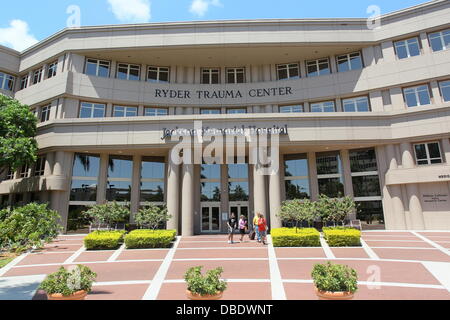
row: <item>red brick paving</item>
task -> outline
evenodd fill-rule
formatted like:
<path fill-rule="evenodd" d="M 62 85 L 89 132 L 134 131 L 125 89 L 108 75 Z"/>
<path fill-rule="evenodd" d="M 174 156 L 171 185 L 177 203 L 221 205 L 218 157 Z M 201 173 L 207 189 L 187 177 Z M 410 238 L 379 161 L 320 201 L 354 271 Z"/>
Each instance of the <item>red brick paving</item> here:
<path fill-rule="evenodd" d="M 190 259 L 209 258 L 268 258 L 268 254 L 267 250 L 243 249 L 236 250 L 232 249 L 210 250 L 205 250 L 180 250 L 175 253 L 174 259 L 185 259 L 192 258 Z"/>
<path fill-rule="evenodd" d="M 387 259 L 410 260 L 432 261 L 439 262 L 450 262 L 450 256 L 446 255 L 437 249 L 426 250 L 404 249 L 373 249 L 376 254 L 382 259 Z"/>
<path fill-rule="evenodd" d="M 117 259 L 117 261 L 128 260 L 150 260 L 159 259 L 163 260 L 166 256 L 169 250 L 164 249 L 162 250 L 125 250 L 121 253 Z"/>
<path fill-rule="evenodd" d="M 263 245 L 258 243 L 252 242 L 248 242 L 229 244 L 224 240 L 225 241 L 215 242 L 200 241 L 196 242 L 188 242 L 184 241 L 180 242 L 179 247 L 180 248 L 223 248 L 221 247 L 228 248 L 233 248 L 250 247 L 265 248 L 267 247 Z"/>
<path fill-rule="evenodd" d="M 279 258 L 325 258 L 326 256 L 324 250 L 321 248 L 275 248 L 276 256 Z"/>
<path fill-rule="evenodd" d="M 109 263 L 89 264 L 85 264 L 90 268 L 97 273 L 97 282 L 121 281 L 142 280 L 152 280 L 160 266 L 161 262 L 119 262 L 114 263 Z"/>
<path fill-rule="evenodd" d="M 427 243 L 422 241 L 423 242 L 417 242 L 397 241 L 375 241 L 365 240 L 366 243 L 371 247 L 406 247 L 427 248 L 434 248 L 434 247 Z"/>
<path fill-rule="evenodd" d="M 36 253 L 34 254 L 30 254 L 26 257 L 20 262 L 19 261 L 18 265 L 27 265 L 44 264 L 63 263 L 73 254 L 71 253 L 58 253 L 52 254 Z"/>
<path fill-rule="evenodd" d="M 363 258 L 368 259 L 369 257 L 365 250 L 362 248 L 331 248 L 332 251 L 336 258 Z"/>
<path fill-rule="evenodd" d="M 74 262 L 95 262 L 106 261 L 113 255 L 114 251 L 100 251 L 102 252 L 94 251 L 93 251 L 82 252 Z"/>

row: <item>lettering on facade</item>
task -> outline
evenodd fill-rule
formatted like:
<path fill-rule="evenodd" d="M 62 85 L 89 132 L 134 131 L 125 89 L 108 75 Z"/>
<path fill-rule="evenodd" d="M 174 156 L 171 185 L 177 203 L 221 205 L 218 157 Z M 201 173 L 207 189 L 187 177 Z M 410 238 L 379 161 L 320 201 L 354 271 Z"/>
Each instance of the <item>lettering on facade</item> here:
<path fill-rule="evenodd" d="M 439 177 L 437 178 L 442 179 L 450 179 L 450 174 L 445 174 L 443 175 L 439 175 Z"/>
<path fill-rule="evenodd" d="M 449 195 L 447 194 L 424 194 L 423 196 L 425 204 L 426 203 L 439 203 L 448 202 Z"/>
<path fill-rule="evenodd" d="M 194 91 L 188 90 L 159 89 L 155 89 L 155 98 L 183 99 L 183 100 L 187 99 L 210 100 L 241 99 L 245 97 L 257 98 L 272 97 L 293 95 L 292 87 L 278 87 L 274 88 L 253 88 L 244 93 L 242 90 L 198 90 Z"/>

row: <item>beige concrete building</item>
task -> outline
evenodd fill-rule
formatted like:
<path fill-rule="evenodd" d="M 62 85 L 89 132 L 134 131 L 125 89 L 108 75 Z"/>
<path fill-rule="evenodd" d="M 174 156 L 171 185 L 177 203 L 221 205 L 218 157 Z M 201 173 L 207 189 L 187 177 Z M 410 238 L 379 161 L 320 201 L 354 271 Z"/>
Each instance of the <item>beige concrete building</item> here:
<path fill-rule="evenodd" d="M 166 203 L 173 217 L 168 227 L 177 228 L 184 235 L 224 232 L 230 212 L 252 216 L 257 211 L 269 216 L 271 227 L 282 225 L 276 215 L 282 201 L 298 198 L 317 199 L 320 193 L 335 197 L 343 194 L 353 196 L 359 205 L 357 216 L 368 227 L 384 227 L 388 229 L 450 229 L 450 21 L 450 2 L 438 0 L 382 16 L 380 28 L 369 28 L 366 19 L 267 20 L 174 23 L 89 27 L 63 30 L 21 53 L 0 46 L 0 91 L 30 106 L 39 119 L 38 134 L 40 157 L 35 166 L 8 173 L 0 179 L 1 205 L 44 200 L 61 213 L 67 232 L 84 227 L 80 213 L 89 205 L 113 200 L 129 203 L 134 213 L 145 202 Z M 194 121 L 201 121 L 203 128 L 228 130 L 241 127 L 259 129 L 278 127 L 286 131 L 280 135 L 280 170 L 272 175 L 259 175 L 250 160 L 253 146 L 244 146 L 245 157 L 235 162 L 236 155 L 227 153 L 228 164 L 177 164 L 169 156 L 178 143 L 170 138 L 171 130 L 178 128 L 194 129 Z"/>

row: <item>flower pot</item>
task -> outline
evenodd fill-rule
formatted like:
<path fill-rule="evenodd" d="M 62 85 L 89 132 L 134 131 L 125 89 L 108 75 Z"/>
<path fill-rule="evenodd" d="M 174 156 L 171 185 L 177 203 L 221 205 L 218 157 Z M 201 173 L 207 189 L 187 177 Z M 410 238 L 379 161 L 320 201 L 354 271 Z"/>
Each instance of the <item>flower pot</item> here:
<path fill-rule="evenodd" d="M 201 295 L 190 292 L 192 291 L 187 290 L 186 293 L 187 297 L 191 300 L 219 300 L 222 298 L 223 294 L 223 292 L 217 292 L 217 294 L 215 295 Z"/>
<path fill-rule="evenodd" d="M 338 292 L 322 291 L 316 288 L 315 287 L 316 294 L 319 298 L 321 300 L 349 300 L 353 299 L 354 295 L 353 293 L 349 292 Z"/>
<path fill-rule="evenodd" d="M 61 300 L 65 301 L 72 300 L 85 300 L 86 296 L 87 296 L 87 292 L 83 290 L 76 292 L 72 295 L 68 296 L 64 296 L 61 294 L 47 294 L 48 301 L 49 300 Z"/>

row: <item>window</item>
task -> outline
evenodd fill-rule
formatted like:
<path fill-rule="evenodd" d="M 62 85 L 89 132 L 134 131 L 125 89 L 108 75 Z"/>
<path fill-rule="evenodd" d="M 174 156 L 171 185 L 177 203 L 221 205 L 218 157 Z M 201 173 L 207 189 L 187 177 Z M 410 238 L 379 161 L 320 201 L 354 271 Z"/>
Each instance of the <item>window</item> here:
<path fill-rule="evenodd" d="M 303 105 L 292 105 L 290 106 L 280 106 L 279 111 L 281 113 L 300 113 L 304 112 Z"/>
<path fill-rule="evenodd" d="M 440 88 L 441 92 L 441 95 L 444 101 L 446 102 L 450 101 L 450 80 L 448 81 L 444 81 L 439 83 Z"/>
<path fill-rule="evenodd" d="M 49 121 L 50 117 L 50 114 L 51 106 L 49 105 L 41 108 L 40 118 L 40 122 L 44 122 Z"/>
<path fill-rule="evenodd" d="M 158 108 L 148 107 L 150 108 L 145 108 L 144 116 L 167 116 L 168 114 L 168 110 L 164 108 Z"/>
<path fill-rule="evenodd" d="M 140 201 L 142 205 L 146 202 L 151 202 L 157 204 L 164 204 L 165 176 L 165 158 L 147 157 L 143 157 L 141 165 L 141 182 L 140 197 Z"/>
<path fill-rule="evenodd" d="M 214 115 L 221 114 L 221 110 L 219 109 L 201 109 L 200 111 L 202 115 Z"/>
<path fill-rule="evenodd" d="M 307 154 L 301 154 L 299 155 L 286 155 L 284 158 L 284 173 L 286 200 L 305 199 L 309 199 L 310 197 L 309 175 L 309 171 Z"/>
<path fill-rule="evenodd" d="M 13 91 L 14 87 L 15 77 L 11 75 L 1 72 L 0 73 L 0 89 L 9 91 Z"/>
<path fill-rule="evenodd" d="M 79 202 L 92 202 L 95 204 L 97 196 L 97 188 L 100 171 L 100 155 L 82 154 L 75 154 L 74 158 L 72 174 L 72 178 L 70 198 L 71 205 L 75 205 Z"/>
<path fill-rule="evenodd" d="M 22 90 L 28 87 L 29 76 L 27 75 L 26 75 L 22 77 L 20 83 L 20 90 Z"/>
<path fill-rule="evenodd" d="M 117 74 L 117 78 L 119 79 L 126 80 L 136 80 L 134 81 L 140 80 L 140 67 L 139 65 L 125 64 L 118 64 Z"/>
<path fill-rule="evenodd" d="M 329 101 L 325 102 L 317 103 L 312 103 L 311 106 L 311 112 L 335 112 L 335 105 L 334 101 Z"/>
<path fill-rule="evenodd" d="M 343 106 L 344 112 L 369 112 L 370 108 L 369 101 L 367 97 L 360 97 L 358 98 L 344 99 L 343 102 Z"/>
<path fill-rule="evenodd" d="M 201 181 L 201 202 L 221 202 L 221 164 L 203 164 L 201 167 L 201 171 L 200 175 Z"/>
<path fill-rule="evenodd" d="M 79 118 L 102 118 L 105 116 L 105 112 L 106 106 L 103 104 L 92 103 L 86 102 L 82 102 L 80 107 L 80 111 Z"/>
<path fill-rule="evenodd" d="M 44 156 L 39 156 L 35 165 L 34 176 L 44 176 L 45 172 L 45 167 L 46 157 Z"/>
<path fill-rule="evenodd" d="M 429 34 L 429 39 L 432 50 L 436 52 L 437 51 L 445 50 L 449 49 L 450 45 L 450 29 L 449 29 L 442 31 Z"/>
<path fill-rule="evenodd" d="M 381 193 L 376 154 L 375 149 L 350 150 L 349 155 L 353 188 L 355 199 L 355 201 L 381 201 Z"/>
<path fill-rule="evenodd" d="M 282 80 L 299 79 L 300 77 L 300 72 L 299 65 L 298 63 L 294 63 L 292 64 L 286 64 L 278 65 L 277 68 L 278 80 Z"/>
<path fill-rule="evenodd" d="M 227 114 L 245 114 L 247 113 L 247 109 L 245 108 L 235 108 L 233 109 L 227 109 Z"/>
<path fill-rule="evenodd" d="M 30 177 L 30 170 L 28 165 L 23 165 L 20 170 L 19 172 L 20 178 L 26 178 Z"/>
<path fill-rule="evenodd" d="M 310 77 L 325 75 L 331 74 L 330 64 L 328 58 L 324 58 L 324 59 L 313 60 L 309 61 L 306 62 L 307 72 L 307 76 Z"/>
<path fill-rule="evenodd" d="M 85 73 L 88 75 L 102 77 L 109 77 L 110 69 L 110 62 L 105 60 L 89 59 L 87 59 Z"/>
<path fill-rule="evenodd" d="M 33 85 L 38 83 L 41 82 L 42 78 L 43 69 L 41 68 L 39 69 L 34 71 L 33 74 L 32 83 Z"/>
<path fill-rule="evenodd" d="M 404 89 L 404 96 L 408 107 L 412 107 L 425 105 L 429 105 L 431 102 L 430 94 L 428 85 L 422 85 L 420 86 L 412 87 Z"/>
<path fill-rule="evenodd" d="M 8 168 L 8 171 L 6 176 L 6 180 L 13 180 L 15 175 L 15 172 L 10 168 Z"/>
<path fill-rule="evenodd" d="M 51 63 L 48 67 L 47 76 L 47 78 L 51 78 L 55 76 L 56 76 L 57 72 L 57 67 L 58 63 L 56 62 Z"/>
<path fill-rule="evenodd" d="M 226 70 L 227 76 L 227 83 L 232 84 L 244 83 L 245 81 L 245 69 L 243 68 L 229 68 Z"/>
<path fill-rule="evenodd" d="M 323 194 L 329 197 L 334 198 L 340 197 L 344 194 L 343 173 L 343 169 L 341 160 L 339 152 L 328 152 L 324 153 L 316 153 L 316 160 L 318 180 L 319 190 L 319 194 Z"/>
<path fill-rule="evenodd" d="M 219 84 L 220 82 L 220 69 L 216 68 L 202 68 L 202 84 Z"/>
<path fill-rule="evenodd" d="M 109 159 L 108 173 L 107 188 L 107 201 L 129 202 L 131 198 L 132 179 L 133 163 L 132 157 L 122 156 L 110 156 Z"/>
<path fill-rule="evenodd" d="M 429 143 L 415 144 L 414 146 L 417 164 L 422 165 L 439 164 L 443 162 L 440 146 L 438 142 L 431 142 Z"/>
<path fill-rule="evenodd" d="M 147 81 L 150 82 L 159 82 L 168 83 L 170 79 L 169 75 L 170 73 L 170 68 L 166 67 L 159 67 L 149 66 L 148 69 Z"/>
<path fill-rule="evenodd" d="M 248 183 L 249 173 L 248 164 L 242 163 L 233 163 L 228 165 L 228 174 L 229 196 L 229 202 L 242 201 L 249 201 L 249 181 Z"/>
<path fill-rule="evenodd" d="M 355 53 L 346 54 L 337 56 L 338 70 L 340 72 L 346 72 L 346 71 L 362 69 L 363 68 L 363 64 L 361 54 L 360 52 L 353 52 Z"/>
<path fill-rule="evenodd" d="M 114 106 L 113 118 L 114 117 L 136 117 L 137 115 L 138 109 L 137 107 L 123 106 Z"/>
<path fill-rule="evenodd" d="M 409 39 L 395 42 L 394 44 L 397 56 L 399 59 L 403 59 L 411 57 L 420 55 L 420 47 L 419 42 L 417 37 L 416 37 Z"/>

